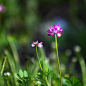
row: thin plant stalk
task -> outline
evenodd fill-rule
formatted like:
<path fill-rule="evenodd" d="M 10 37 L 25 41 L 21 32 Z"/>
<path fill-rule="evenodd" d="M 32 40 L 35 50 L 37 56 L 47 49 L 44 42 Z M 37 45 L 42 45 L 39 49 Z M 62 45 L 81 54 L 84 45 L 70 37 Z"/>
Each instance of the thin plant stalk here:
<path fill-rule="evenodd" d="M 61 86 L 62 86 L 62 80 L 61 75 L 60 64 L 59 60 L 58 51 L 57 40 L 57 35 L 55 33 L 55 36 L 56 48 L 57 57 L 59 69 L 60 77 Z"/>
<path fill-rule="evenodd" d="M 50 84 L 49 84 L 46 76 L 45 78 L 47 85 L 48 86 L 50 86 Z"/>
<path fill-rule="evenodd" d="M 5 57 L 2 64 L 1 72 L 0 72 L 2 76 L 3 71 L 5 66 L 6 60 L 7 57 Z"/>
<path fill-rule="evenodd" d="M 77 52 L 75 51 L 76 56 L 78 57 L 79 63 L 81 67 L 82 75 L 83 86 L 86 86 L 86 69 L 85 66 L 86 68 L 84 58 L 82 56 L 80 52 Z"/>
<path fill-rule="evenodd" d="M 7 86 L 10 86 L 8 79 L 7 81 Z"/>
<path fill-rule="evenodd" d="M 4 51 L 6 56 L 7 56 L 8 63 L 10 67 L 11 72 L 12 72 L 14 84 L 14 86 L 18 86 L 16 76 L 15 78 L 15 74 L 16 70 L 15 71 L 16 67 L 15 65 L 12 57 L 8 51 L 9 50 L 6 50 Z"/>
<path fill-rule="evenodd" d="M 39 59 L 37 48 L 37 45 L 36 48 L 36 52 L 39 63 L 41 70 L 43 71 L 40 60 Z"/>

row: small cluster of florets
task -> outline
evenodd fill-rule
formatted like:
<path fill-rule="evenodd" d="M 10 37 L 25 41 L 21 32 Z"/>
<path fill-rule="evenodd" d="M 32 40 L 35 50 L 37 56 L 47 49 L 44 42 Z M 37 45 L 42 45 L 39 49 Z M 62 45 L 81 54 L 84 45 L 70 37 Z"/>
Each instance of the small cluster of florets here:
<path fill-rule="evenodd" d="M 59 25 L 58 23 L 57 25 L 53 25 L 53 27 L 51 26 L 49 26 L 49 30 L 47 30 L 48 36 L 53 36 L 54 33 L 58 35 L 57 36 L 59 39 L 61 37 L 61 33 L 63 33 L 63 31 Z"/>
<path fill-rule="evenodd" d="M 38 43 L 38 41 L 34 42 L 34 40 L 32 44 L 31 42 L 31 46 L 33 47 L 37 46 L 41 48 L 43 48 L 42 42 Z"/>

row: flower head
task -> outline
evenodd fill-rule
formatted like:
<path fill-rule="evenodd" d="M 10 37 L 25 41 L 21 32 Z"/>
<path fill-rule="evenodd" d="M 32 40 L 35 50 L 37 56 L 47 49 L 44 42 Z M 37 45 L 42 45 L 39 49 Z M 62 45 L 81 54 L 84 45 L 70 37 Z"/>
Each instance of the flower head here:
<path fill-rule="evenodd" d="M 49 26 L 49 30 L 47 30 L 48 36 L 53 36 L 54 33 L 58 35 L 57 36 L 59 39 L 61 37 L 61 33 L 63 33 L 63 31 L 59 25 L 58 23 L 57 25 L 53 25 L 53 27 L 51 26 Z"/>
<path fill-rule="evenodd" d="M 8 72 L 4 73 L 5 76 L 9 76 L 12 75 Z"/>
<path fill-rule="evenodd" d="M 41 48 L 43 48 L 42 42 L 38 43 L 38 40 L 34 42 L 34 40 L 32 44 L 31 42 L 31 46 L 33 47 L 37 46 Z"/>
<path fill-rule="evenodd" d="M 0 12 L 3 13 L 6 11 L 6 7 L 1 4 L 0 5 Z"/>
<path fill-rule="evenodd" d="M 42 82 L 38 81 L 35 83 L 40 85 L 41 83 Z"/>

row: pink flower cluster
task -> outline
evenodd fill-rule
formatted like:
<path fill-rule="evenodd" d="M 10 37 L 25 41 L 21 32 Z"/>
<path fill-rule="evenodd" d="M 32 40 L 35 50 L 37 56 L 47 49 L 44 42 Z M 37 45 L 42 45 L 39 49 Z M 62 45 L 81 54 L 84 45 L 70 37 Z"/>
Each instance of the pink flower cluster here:
<path fill-rule="evenodd" d="M 53 36 L 54 33 L 58 35 L 57 36 L 59 39 L 61 37 L 61 33 L 63 33 L 63 31 L 59 25 L 58 23 L 57 25 L 53 25 L 53 27 L 51 26 L 49 26 L 49 30 L 47 30 L 48 36 Z M 32 47 L 37 46 L 41 48 L 43 48 L 42 42 L 38 43 L 38 41 L 34 42 L 34 40 L 32 44 L 31 42 L 31 45 Z"/>
<path fill-rule="evenodd" d="M 63 31 L 59 25 L 58 23 L 57 25 L 53 25 L 53 27 L 51 26 L 49 26 L 49 30 L 47 30 L 48 36 L 53 36 L 54 33 L 58 35 L 57 36 L 59 39 L 61 37 L 61 33 L 63 33 Z"/>
<path fill-rule="evenodd" d="M 34 40 L 32 44 L 31 42 L 31 46 L 33 47 L 37 46 L 41 48 L 43 48 L 42 42 L 38 43 L 38 41 L 34 42 Z"/>
<path fill-rule="evenodd" d="M 3 13 L 6 11 L 6 7 L 1 4 L 0 5 L 0 12 Z"/>

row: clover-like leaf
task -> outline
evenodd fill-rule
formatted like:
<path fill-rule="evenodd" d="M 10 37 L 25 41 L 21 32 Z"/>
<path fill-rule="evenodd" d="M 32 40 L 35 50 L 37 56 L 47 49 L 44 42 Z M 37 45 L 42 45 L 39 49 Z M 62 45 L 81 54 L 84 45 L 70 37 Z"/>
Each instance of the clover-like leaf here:
<path fill-rule="evenodd" d="M 24 70 L 24 77 L 28 77 L 28 75 L 27 71 Z"/>
<path fill-rule="evenodd" d="M 16 73 L 15 72 L 15 77 L 19 79 L 20 78 L 18 74 Z"/>
<path fill-rule="evenodd" d="M 72 86 L 83 86 L 82 83 L 77 79 L 79 78 L 75 78 L 73 75 L 73 79 Z"/>
<path fill-rule="evenodd" d="M 21 70 L 19 70 L 19 75 L 22 79 L 23 75 L 23 71 Z"/>
<path fill-rule="evenodd" d="M 71 82 L 70 81 L 67 77 L 64 77 L 62 78 L 63 86 L 72 86 Z"/>

